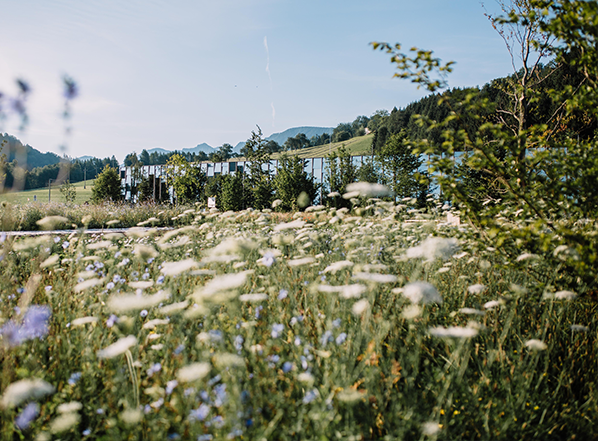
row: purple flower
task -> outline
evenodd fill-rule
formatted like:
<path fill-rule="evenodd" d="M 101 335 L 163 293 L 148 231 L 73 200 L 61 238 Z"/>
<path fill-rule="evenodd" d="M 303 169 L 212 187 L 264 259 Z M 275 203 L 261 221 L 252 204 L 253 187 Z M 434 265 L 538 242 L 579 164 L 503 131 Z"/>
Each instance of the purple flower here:
<path fill-rule="evenodd" d="M 76 384 L 80 379 L 82 375 L 80 372 L 76 372 L 72 374 L 71 375 L 67 381 L 68 384 L 71 385 L 71 386 Z"/>
<path fill-rule="evenodd" d="M 18 429 L 23 430 L 29 427 L 29 426 L 38 415 L 39 413 L 39 406 L 36 402 L 32 402 L 27 405 L 20 414 L 16 417 L 15 421 L 15 425 Z"/>
<path fill-rule="evenodd" d="M 288 291 L 284 289 L 281 289 L 277 298 L 279 299 L 277 300 L 282 300 L 287 297 L 288 293 Z"/>
<path fill-rule="evenodd" d="M 205 420 L 208 415 L 210 410 L 210 406 L 203 403 L 196 409 L 191 411 L 189 417 L 190 421 L 201 421 Z"/>
<path fill-rule="evenodd" d="M 339 334 L 336 339 L 336 344 L 339 345 L 340 345 L 345 342 L 346 338 L 347 338 L 347 334 L 344 332 L 340 334 Z"/>
<path fill-rule="evenodd" d="M 118 322 L 118 317 L 115 315 L 113 314 L 112 313 L 106 322 L 106 326 L 110 328 L 116 323 Z"/>
<path fill-rule="evenodd" d="M 319 395 L 319 393 L 317 389 L 313 389 L 313 390 L 307 392 L 302 400 L 304 404 L 307 404 L 315 400 Z"/>
<path fill-rule="evenodd" d="M 265 266 L 270 267 L 275 263 L 275 257 L 273 253 L 271 252 L 266 252 L 263 258 L 263 263 Z"/>
<path fill-rule="evenodd" d="M 178 386 L 178 381 L 176 380 L 171 380 L 166 383 L 166 389 L 165 391 L 167 395 L 170 395 L 173 391 L 176 386 Z"/>
<path fill-rule="evenodd" d="M 0 334 L 8 341 L 10 346 L 17 346 L 28 340 L 36 338 L 41 338 L 48 333 L 48 320 L 51 315 L 51 311 L 48 306 L 32 305 L 27 310 L 23 318 L 22 323 L 18 324 L 11 320 L 6 323 L 0 330 Z"/>
<path fill-rule="evenodd" d="M 72 100 L 72 99 L 76 98 L 79 92 L 78 87 L 77 85 L 73 79 L 65 75 L 63 78 L 64 91 L 63 92 L 64 97 L 68 100 Z"/>
<path fill-rule="evenodd" d="M 271 334 L 272 338 L 278 338 L 283 331 L 284 329 L 284 325 L 282 324 L 273 324 Z"/>
<path fill-rule="evenodd" d="M 287 362 L 284 363 L 282 369 L 284 373 L 287 373 L 292 370 L 294 366 L 292 362 L 287 361 Z"/>

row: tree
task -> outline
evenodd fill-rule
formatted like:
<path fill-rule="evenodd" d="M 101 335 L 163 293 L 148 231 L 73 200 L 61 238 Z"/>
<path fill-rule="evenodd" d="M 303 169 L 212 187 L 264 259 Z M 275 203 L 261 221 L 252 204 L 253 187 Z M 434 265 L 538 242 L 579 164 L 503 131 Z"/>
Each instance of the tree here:
<path fill-rule="evenodd" d="M 522 251 L 543 256 L 545 263 L 560 270 L 553 283 L 565 288 L 574 288 L 577 293 L 596 288 L 598 251 L 594 228 L 584 220 L 598 217 L 598 134 L 595 129 L 581 131 L 578 126 L 595 127 L 598 116 L 598 25 L 598 5 L 595 1 L 569 0 L 552 1 L 538 0 L 514 0 L 511 5 L 503 5 L 504 17 L 490 17 L 492 23 L 503 37 L 514 62 L 515 73 L 504 89 L 507 106 L 495 106 L 471 90 L 457 103 L 452 103 L 449 117 L 428 126 L 442 130 L 443 143 L 433 144 L 424 140 L 417 143 L 417 152 L 431 154 L 442 191 L 458 205 L 471 223 L 477 239 L 511 263 Z M 432 91 L 446 86 L 446 75 L 450 70 L 450 63 L 444 64 L 429 51 L 414 49 L 411 56 L 401 52 L 401 46 L 375 43 L 374 48 L 386 50 L 399 68 L 398 77 L 410 79 Z M 482 206 L 474 204 L 468 194 L 464 178 L 454 160 L 456 152 L 467 152 L 464 162 L 468 169 L 485 173 L 502 193 L 500 201 L 489 199 Z M 560 69 L 571 71 L 568 82 L 555 89 L 542 87 Z M 549 70 L 542 69 L 541 61 L 531 57 L 552 54 Z M 555 110 L 549 114 L 536 106 L 549 101 Z M 472 120 L 476 129 L 471 129 Z"/>
<path fill-rule="evenodd" d="M 284 153 L 280 160 L 276 176 L 274 178 L 274 186 L 276 190 L 276 198 L 283 202 L 279 205 L 280 209 L 286 211 L 295 211 L 305 207 L 300 207 L 298 203 L 299 196 L 303 193 L 307 194 L 310 201 L 314 201 L 320 186 L 315 182 L 314 177 L 309 175 L 305 170 L 306 161 L 297 155 L 288 156 Z"/>
<path fill-rule="evenodd" d="M 330 192 L 337 192 L 341 194 L 346 193 L 346 188 L 348 184 L 355 182 L 357 175 L 357 171 L 350 154 L 343 144 L 338 150 L 330 153 L 327 160 L 326 181 Z M 346 205 L 349 203 L 343 200 L 342 204 Z"/>
<path fill-rule="evenodd" d="M 233 174 L 221 175 L 220 184 L 220 194 L 218 199 L 217 197 L 217 206 L 224 211 L 239 211 L 244 209 L 244 176 L 242 172 L 238 171 Z"/>
<path fill-rule="evenodd" d="M 181 204 L 187 204 L 197 202 L 203 199 L 204 189 L 207 179 L 205 174 L 200 168 L 190 164 L 181 154 L 176 154 L 171 156 L 167 163 L 167 181 L 169 185 L 173 187 L 175 195 L 176 201 Z"/>
<path fill-rule="evenodd" d="M 65 180 L 67 181 L 64 181 L 60 188 L 60 192 L 63 196 L 65 198 L 65 202 L 68 203 L 74 203 L 74 202 L 76 198 L 76 191 L 75 187 L 71 184 L 69 180 Z"/>
<path fill-rule="evenodd" d="M 419 156 L 413 153 L 411 143 L 406 139 L 406 135 L 403 130 L 401 133 L 391 136 L 381 150 L 377 159 L 380 165 L 382 182 L 392 190 L 396 198 L 402 199 L 408 197 L 415 198 L 419 200 L 425 200 L 425 195 L 427 188 L 427 184 L 421 183 L 417 172 L 423 163 Z"/>
<path fill-rule="evenodd" d="M 151 163 L 151 161 L 150 156 L 146 149 L 143 149 L 139 157 L 139 162 L 143 165 L 150 165 Z"/>
<path fill-rule="evenodd" d="M 93 203 L 101 203 L 107 201 L 115 202 L 122 199 L 121 186 L 121 180 L 117 169 L 113 168 L 108 165 L 106 165 L 102 172 L 96 177 L 92 190 L 92 195 L 91 199 Z"/>
<path fill-rule="evenodd" d="M 245 201 L 255 209 L 260 209 L 269 208 L 272 201 L 274 189 L 272 183 L 272 177 L 270 169 L 270 159 L 269 154 L 266 150 L 261 128 L 257 126 L 258 132 L 252 131 L 251 137 L 247 141 L 245 145 L 246 155 L 250 162 L 249 167 L 249 175 L 247 181 L 251 190 L 251 201 Z"/>
<path fill-rule="evenodd" d="M 124 160 L 124 166 L 128 167 L 136 164 L 140 161 L 139 160 L 136 153 L 134 152 L 127 155 L 126 156 Z"/>

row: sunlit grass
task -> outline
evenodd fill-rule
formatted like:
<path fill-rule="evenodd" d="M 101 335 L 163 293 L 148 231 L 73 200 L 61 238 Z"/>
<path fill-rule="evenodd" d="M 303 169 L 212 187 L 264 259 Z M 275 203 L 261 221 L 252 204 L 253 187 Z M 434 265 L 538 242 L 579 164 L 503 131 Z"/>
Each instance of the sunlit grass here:
<path fill-rule="evenodd" d="M 422 213 L 386 202 L 374 202 L 361 214 L 330 210 L 284 217 L 266 212 L 217 213 L 190 208 L 179 215 L 178 229 L 165 232 L 139 229 L 127 232 L 90 235 L 81 232 L 34 238 L 2 238 L 0 281 L 2 329 L 1 432 L 6 437 L 80 439 L 377 439 L 555 439 L 596 437 L 596 304 L 584 296 L 556 295 L 555 274 L 539 259 L 505 262 L 469 240 L 464 232 L 442 224 L 437 211 Z M 23 318 L 32 304 L 51 309 L 45 334 L 43 315 L 33 323 Z M 109 217 L 116 221 L 128 213 L 113 208 Z M 144 219 L 167 219 L 148 210 Z M 25 392 L 15 396 L 16 384 Z"/>

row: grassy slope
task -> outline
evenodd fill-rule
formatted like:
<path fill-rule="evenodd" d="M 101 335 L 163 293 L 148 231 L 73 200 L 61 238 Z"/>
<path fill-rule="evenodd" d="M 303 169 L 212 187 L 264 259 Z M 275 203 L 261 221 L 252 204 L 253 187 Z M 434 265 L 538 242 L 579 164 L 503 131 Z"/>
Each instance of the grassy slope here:
<path fill-rule="evenodd" d="M 304 149 L 285 152 L 289 155 L 298 154 L 300 158 L 327 157 L 332 152 L 344 145 L 347 150 L 354 156 L 367 155 L 371 153 L 371 143 L 374 135 L 372 134 L 353 138 L 346 141 L 306 148 Z M 279 159 L 282 153 L 272 154 L 272 159 Z M 247 158 L 234 158 L 229 161 L 245 161 Z"/>
<path fill-rule="evenodd" d="M 16 192 L 11 192 L 0 194 L 0 201 L 6 201 L 15 204 L 21 204 L 34 203 L 34 195 L 37 195 L 37 203 L 47 203 L 48 201 L 49 191 L 47 187 Z M 91 189 L 93 184 L 93 180 L 87 180 L 84 190 L 84 182 L 73 183 L 76 190 L 76 195 L 75 204 L 81 204 L 91 199 Z M 60 185 L 52 185 L 51 194 L 51 202 L 65 202 L 64 198 L 60 192 Z"/>

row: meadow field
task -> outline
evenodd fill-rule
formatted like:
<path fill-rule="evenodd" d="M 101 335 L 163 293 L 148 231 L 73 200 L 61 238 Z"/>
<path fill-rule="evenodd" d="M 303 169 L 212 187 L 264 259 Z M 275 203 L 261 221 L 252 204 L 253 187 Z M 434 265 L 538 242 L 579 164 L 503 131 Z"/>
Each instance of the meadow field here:
<path fill-rule="evenodd" d="M 14 205 L 41 204 L 66 202 L 60 191 L 60 185 L 52 185 L 50 189 L 49 187 L 20 191 L 11 191 L 0 193 L 0 202 L 8 202 Z M 91 200 L 91 189 L 95 180 L 86 180 L 88 181 L 74 183 L 72 184 L 76 192 L 76 197 L 73 204 L 83 204 Z"/>
<path fill-rule="evenodd" d="M 18 238 L 0 235 L 0 324 L 2 366 L 0 412 L 2 439 L 124 440 L 311 439 L 597 439 L 596 301 L 585 293 L 555 289 L 558 273 L 538 256 L 524 254 L 511 261 L 469 239 L 466 228 L 445 224 L 448 206 L 415 211 L 408 200 L 400 204 L 375 200 L 362 201 L 353 210 L 312 207 L 305 212 L 285 215 L 265 211 L 209 212 L 193 207 L 160 214 L 137 208 L 140 226 L 123 233 L 85 234 L 83 228 L 74 233 Z M 124 223 L 125 211 L 105 207 L 109 225 Z M 73 221 L 46 215 L 39 226 L 50 229 Z M 88 226 L 94 213 L 78 211 L 77 227 Z M 176 228 L 164 232 L 145 227 L 171 225 L 176 217 Z"/>

